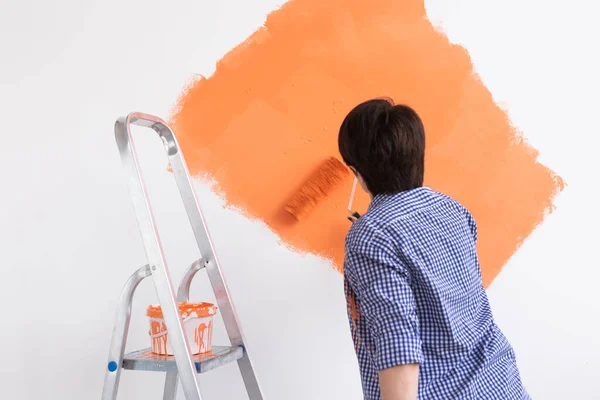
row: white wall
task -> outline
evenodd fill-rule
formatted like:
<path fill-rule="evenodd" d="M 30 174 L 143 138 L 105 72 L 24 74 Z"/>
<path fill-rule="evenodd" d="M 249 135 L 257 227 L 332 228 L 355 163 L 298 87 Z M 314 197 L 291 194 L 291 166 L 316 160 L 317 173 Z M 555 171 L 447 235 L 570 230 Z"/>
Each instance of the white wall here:
<path fill-rule="evenodd" d="M 199 2 L 57 0 L 53 2 L 2 0 L 0 12 L 0 107 L 3 123 L 0 163 L 2 182 L 0 201 L 2 327 L 0 331 L 2 399 L 92 399 L 100 396 L 114 311 L 122 285 L 132 271 L 146 262 L 113 136 L 113 121 L 133 109 L 167 117 L 184 84 L 196 73 L 211 75 L 216 61 L 260 25 L 266 14 L 280 3 L 276 0 Z M 529 238 L 488 290 L 497 319 L 515 346 L 525 384 L 536 399 L 597 399 L 600 371 L 598 266 L 597 164 L 592 161 L 598 145 L 598 57 L 593 55 L 600 29 L 595 22 L 594 3 L 583 0 L 566 3 L 534 1 L 427 0 L 428 15 L 456 42 L 467 46 L 486 85 L 541 154 L 541 160 L 560 174 L 569 185 L 557 202 L 557 210 Z M 361 399 L 360 384 L 346 320 L 341 277 L 319 258 L 294 254 L 277 243 L 277 237 L 259 222 L 246 220 L 237 211 L 223 208 L 223 203 L 206 182 L 196 185 L 267 399 Z M 175 282 L 197 255 L 157 138 L 140 133 L 138 145 Z M 245 399 L 235 365 L 203 375 L 200 381 L 207 399 Z M 162 377 L 151 373 L 123 372 L 120 399 L 161 397 Z M 130 334 L 130 350 L 147 344 L 145 307 L 156 300 L 150 280 L 139 288 Z M 200 278 L 193 287 L 193 298 L 205 301 L 208 287 Z M 215 343 L 224 338 L 223 325 L 216 326 Z"/>

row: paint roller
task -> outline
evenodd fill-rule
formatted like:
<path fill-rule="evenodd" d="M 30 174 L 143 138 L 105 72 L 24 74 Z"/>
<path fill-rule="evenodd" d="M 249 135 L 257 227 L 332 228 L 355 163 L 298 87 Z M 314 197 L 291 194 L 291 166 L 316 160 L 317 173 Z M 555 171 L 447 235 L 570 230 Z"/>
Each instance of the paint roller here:
<path fill-rule="evenodd" d="M 313 211 L 319 203 L 329 196 L 338 185 L 342 183 L 344 179 L 349 173 L 348 168 L 340 161 L 334 157 L 329 157 L 313 172 L 300 188 L 290 199 L 284 207 L 285 211 L 291 214 L 296 220 L 300 221 Z"/>

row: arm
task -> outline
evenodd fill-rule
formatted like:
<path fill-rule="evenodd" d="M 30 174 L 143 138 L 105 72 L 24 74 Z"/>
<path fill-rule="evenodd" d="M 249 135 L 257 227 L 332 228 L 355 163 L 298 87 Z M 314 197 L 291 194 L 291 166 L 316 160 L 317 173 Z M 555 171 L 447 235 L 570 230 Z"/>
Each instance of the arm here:
<path fill-rule="evenodd" d="M 409 282 L 410 278 L 408 272 L 390 243 L 378 234 L 364 236 L 346 251 L 345 273 L 360 302 L 360 314 L 366 321 L 374 346 L 370 349 L 372 357 L 379 374 L 382 400 L 395 400 L 416 399 L 417 394 L 419 365 L 423 360 L 415 301 Z"/>
<path fill-rule="evenodd" d="M 467 209 L 463 207 L 464 210 L 466 214 L 468 224 L 470 229 L 473 236 L 474 241 L 477 242 L 478 238 L 478 232 L 477 225 L 472 215 Z"/>
<path fill-rule="evenodd" d="M 379 372 L 379 378 L 382 400 L 417 400 L 419 364 L 405 364 L 386 369 Z"/>

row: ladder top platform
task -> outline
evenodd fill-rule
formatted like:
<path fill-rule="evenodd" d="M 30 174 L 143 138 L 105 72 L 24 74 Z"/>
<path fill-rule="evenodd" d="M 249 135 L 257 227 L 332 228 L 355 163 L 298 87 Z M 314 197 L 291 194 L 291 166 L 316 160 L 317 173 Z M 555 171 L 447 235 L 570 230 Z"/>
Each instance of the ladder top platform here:
<path fill-rule="evenodd" d="M 132 370 L 159 371 L 177 371 L 174 356 L 168 356 L 153 354 L 150 348 L 147 349 L 139 350 L 125 355 L 122 364 L 123 369 Z M 211 354 L 197 355 L 192 356 L 197 372 L 202 373 L 206 372 L 242 358 L 244 353 L 242 346 L 213 346 Z"/>

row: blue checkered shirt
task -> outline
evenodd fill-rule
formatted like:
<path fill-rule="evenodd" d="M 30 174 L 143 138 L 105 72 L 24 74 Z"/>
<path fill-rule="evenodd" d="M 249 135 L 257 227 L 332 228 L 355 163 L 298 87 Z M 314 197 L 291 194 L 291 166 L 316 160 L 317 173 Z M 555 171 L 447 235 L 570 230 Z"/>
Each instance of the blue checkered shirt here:
<path fill-rule="evenodd" d="M 346 239 L 344 271 L 348 313 L 360 370 L 365 400 L 380 400 L 378 371 L 399 365 L 419 363 L 419 380 L 418 399 L 530 399 L 521 382 L 512 347 L 494 322 L 482 281 L 476 250 L 477 230 L 474 220 L 468 210 L 451 198 L 423 187 L 391 195 L 379 195 L 374 198 L 367 213 L 354 223 Z"/>

